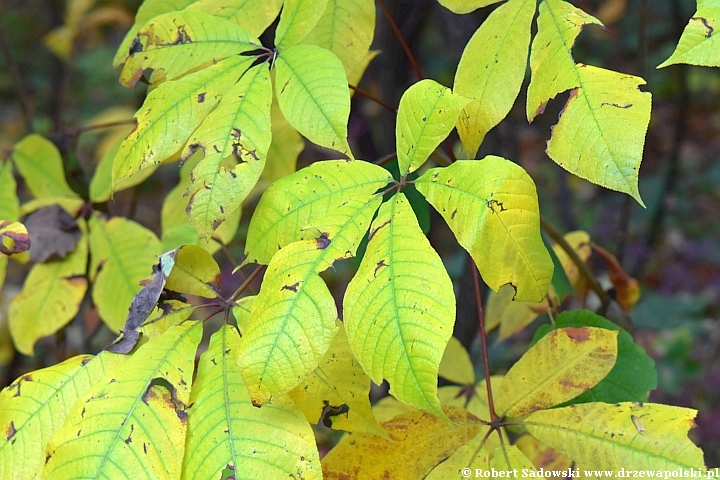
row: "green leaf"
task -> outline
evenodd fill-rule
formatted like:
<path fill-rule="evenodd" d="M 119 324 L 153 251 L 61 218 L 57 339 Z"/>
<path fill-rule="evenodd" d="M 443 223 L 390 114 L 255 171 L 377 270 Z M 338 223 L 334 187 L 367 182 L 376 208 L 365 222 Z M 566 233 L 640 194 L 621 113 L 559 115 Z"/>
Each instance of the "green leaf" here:
<path fill-rule="evenodd" d="M 439 257 L 421 231 L 414 214 L 404 195 L 399 193 L 381 207 L 372 226 L 367 249 L 357 273 L 348 286 L 343 302 L 345 326 L 353 353 L 373 381 L 378 385 L 386 378 L 390 385 L 390 393 L 402 402 L 441 417 L 445 418 L 437 396 L 437 379 L 438 369 L 455 320 L 455 298 L 451 281 Z"/>
<path fill-rule="evenodd" d="M 216 106 L 226 91 L 252 63 L 252 57 L 235 56 L 175 81 L 164 82 L 149 93 L 137 115 L 138 125 L 122 144 L 115 158 L 113 168 L 113 189 L 123 180 L 143 169 L 158 165 L 178 151 L 186 142 L 193 132 Z"/>
<path fill-rule="evenodd" d="M 533 341 L 534 342 L 556 328 L 589 326 L 602 328 L 610 330 L 620 330 L 618 336 L 618 351 L 617 360 L 613 368 L 602 381 L 586 392 L 571 400 L 573 404 L 592 402 L 600 402 L 613 403 L 629 401 L 647 402 L 649 392 L 657 387 L 657 374 L 653 360 L 646 353 L 641 346 L 634 342 L 632 336 L 610 321 L 600 316 L 585 310 L 575 310 L 562 312 L 555 320 L 555 325 L 543 325 L 536 331 Z"/>
<path fill-rule="evenodd" d="M 12 156 L 18 170 L 34 197 L 78 197 L 67 184 L 63 168 L 63 162 L 59 151 L 53 143 L 38 134 L 29 134 L 14 146 Z"/>
<path fill-rule="evenodd" d="M 509 112 L 515 102 L 525 76 L 530 38 L 531 24 L 536 8 L 536 0 L 511 0 L 493 11 L 474 34 L 465 47 L 455 77 L 453 92 L 474 99 L 463 109 L 457 124 L 458 131 L 463 147 L 470 157 L 474 158 L 486 134 L 500 122 Z"/>
<path fill-rule="evenodd" d="M 54 432 L 61 427 L 72 407 L 79 397 L 106 374 L 122 364 L 127 357 L 107 352 L 103 352 L 96 357 L 89 355 L 76 356 L 56 365 L 26 374 L 17 379 L 0 393 L 0 428 L 7 434 L 0 438 L 0 477 L 5 478 L 30 479 L 39 477 L 45 462 L 45 446 Z"/>
<path fill-rule="evenodd" d="M 204 153 L 204 157 L 191 172 L 192 183 L 188 190 L 190 198 L 187 209 L 188 216 L 201 238 L 208 240 L 221 223 L 238 208 L 257 182 L 264 168 L 271 139 L 270 113 L 272 98 L 272 90 L 268 65 L 260 64 L 246 71 L 238 81 L 225 92 L 219 104 L 192 135 L 183 153 L 183 158 L 187 158 L 195 151 L 201 149 Z M 232 157 L 240 163 L 230 170 L 220 166 L 226 157 Z"/>
<path fill-rule="evenodd" d="M 551 332 L 532 347 L 514 364 L 505 377 L 497 393 L 496 410 L 500 416 L 519 417 L 540 409 L 549 408 L 571 399 L 595 386 L 612 370 L 617 357 L 617 332 L 593 327 L 565 327 Z"/>
<path fill-rule="evenodd" d="M 288 393 L 290 397 L 302 410 L 305 416 L 310 423 L 352 432 L 372 433 L 387 438 L 386 434 L 377 422 L 372 412 L 369 398 L 370 380 L 352 354 L 345 330 L 340 328 L 332 344 L 316 369 L 300 384 Z M 338 327 L 341 327 L 341 321 L 337 320 Z"/>
<path fill-rule="evenodd" d="M 351 73 L 357 65 L 363 61 L 368 53 L 374 37 L 376 14 L 374 0 L 328 0 L 325 10 L 317 24 L 301 42 L 316 45 L 331 51 L 341 60 L 349 79 Z"/>
<path fill-rule="evenodd" d="M 155 80 L 160 72 L 162 80 L 174 80 L 202 66 L 212 65 L 230 56 L 256 49 L 260 46 L 259 40 L 237 25 L 218 17 L 198 11 L 185 11 L 181 12 L 171 12 L 155 17 L 138 31 L 137 41 L 133 44 L 134 53 L 126 60 L 120 76 L 120 83 L 128 87 L 134 87 L 148 67 L 154 69 L 153 76 Z"/>
<path fill-rule="evenodd" d="M 375 193 L 393 181 L 389 172 L 381 167 L 362 161 L 333 160 L 314 163 L 273 183 L 262 196 L 250 222 L 246 245 L 246 263 L 268 264 L 273 255 L 281 248 L 301 239 L 303 229 L 316 222 L 349 200 L 360 202 L 369 202 L 375 197 Z"/>
<path fill-rule="evenodd" d="M 313 45 L 297 45 L 282 52 L 276 60 L 275 90 L 282 113 L 291 125 L 311 141 L 321 146 L 334 149 L 353 158 L 347 140 L 347 125 L 350 109 L 350 100 L 345 71 L 340 61 L 332 52 Z"/>
<path fill-rule="evenodd" d="M 141 28 L 150 20 L 157 16 L 170 12 L 181 10 L 196 0 L 144 0 L 138 9 L 135 18 L 135 22 L 124 38 L 114 57 L 113 66 L 117 67 L 121 65 L 131 53 L 131 46 Z"/>
<path fill-rule="evenodd" d="M 497 3 L 502 0 L 437 0 L 441 5 L 455 13 L 460 14 L 464 14 L 469 13 L 479 8 Z"/>
<path fill-rule="evenodd" d="M 489 156 L 479 161 L 459 161 L 448 167 L 428 170 L 416 181 L 415 186 L 445 219 L 460 243 L 472 256 L 488 286 L 496 292 L 504 284 L 511 283 L 516 291 L 515 301 L 541 301 L 544 297 L 552 279 L 553 264 L 541 237 L 538 201 L 535 186 L 529 175 L 519 166 L 500 157 Z"/>
<path fill-rule="evenodd" d="M 15 221 L 19 220 L 19 200 L 17 194 L 17 184 L 13 175 L 12 162 L 8 161 L 0 161 L 0 220 L 4 220 Z"/>
<path fill-rule="evenodd" d="M 657 404 L 623 403 L 612 404 L 598 403 L 586 403 L 557 409 L 538 411 L 528 416 L 524 422 L 530 434 L 539 440 L 571 458 L 586 470 L 641 470 L 704 469 L 703 452 L 691 442 L 687 436 L 697 412 L 691 409 Z"/>
<path fill-rule="evenodd" d="M 439 375 L 449 381 L 455 383 L 462 385 L 474 385 L 475 381 L 475 377 L 473 365 L 467 350 L 457 338 L 452 336 L 447 344 L 439 368 Z"/>
<path fill-rule="evenodd" d="M 379 196 L 368 202 L 351 200 L 308 227 L 308 231 L 316 236 L 287 245 L 273 256 L 266 272 L 260 292 L 254 302 L 248 326 L 243 332 L 243 349 L 238 358 L 246 385 L 255 404 L 261 404 L 296 387 L 315 369 L 329 348 L 337 332 L 337 311 L 333 297 L 319 274 L 331 266 L 334 261 L 353 256 L 381 201 Z"/>
<path fill-rule="evenodd" d="M 188 407 L 194 367 L 195 352 L 202 336 L 202 322 L 186 322 L 179 326 L 172 327 L 163 335 L 146 343 L 123 364 L 122 368 L 112 371 L 90 389 L 74 407 L 62 428 L 53 435 L 48 445 L 43 478 L 112 478 L 116 479 L 179 478 L 183 459 Z"/>
<path fill-rule="evenodd" d="M 720 66 L 720 42 L 717 29 L 720 28 L 720 4 L 715 0 L 698 0 L 696 11 L 683 32 L 676 48 L 672 55 L 657 68 L 680 63 L 695 65 L 716 67 Z"/>
<path fill-rule="evenodd" d="M 550 158 L 571 173 L 607 188 L 629 194 L 644 206 L 638 190 L 638 170 L 641 162 L 645 136 L 650 118 L 651 94 L 639 91 L 638 87 L 646 82 L 641 78 L 575 63 L 569 50 L 584 24 L 601 24 L 598 20 L 562 0 L 544 0 L 540 5 L 537 34 L 534 40 L 530 61 L 532 76 L 528 89 L 527 114 L 529 121 L 543 111 L 547 101 L 562 92 L 571 89 L 570 97 L 561 114 L 558 124 L 554 127 L 547 151 Z"/>
<path fill-rule="evenodd" d="M 561 302 L 566 296 L 575 294 L 575 289 L 570 281 L 561 261 L 553 248 L 549 244 L 543 236 L 543 240 L 548 251 L 552 259 L 554 268 L 551 284 L 556 296 Z"/>
<path fill-rule="evenodd" d="M 187 8 L 187 11 L 199 10 L 216 16 L 221 17 L 238 25 L 255 36 L 262 34 L 274 21 L 281 9 L 284 0 L 223 0 L 221 3 L 216 0 L 198 0 Z"/>
<path fill-rule="evenodd" d="M 316 25 L 323 14 L 328 0 L 284 0 L 279 22 L 276 30 L 274 43 L 280 53 L 299 43 L 313 28 Z"/>
<path fill-rule="evenodd" d="M 123 327 L 130 306 L 134 297 L 142 288 L 139 282 L 150 275 L 153 265 L 158 262 L 156 256 L 161 253 L 160 242 L 151 231 L 128 219 L 117 217 L 107 220 L 95 215 L 89 219 L 90 232 L 91 262 L 89 272 L 93 287 L 92 297 L 100 316 L 112 330 L 117 331 Z"/>
<path fill-rule="evenodd" d="M 9 324 L 12 337 L 18 351 L 27 355 L 33 355 L 33 348 L 38 339 L 53 334 L 69 323 L 76 315 L 87 290 L 88 283 L 86 277 L 88 251 L 87 228 L 84 219 L 78 219 L 77 223 L 83 234 L 76 244 L 75 250 L 63 259 L 39 263 L 33 266 L 23 285 L 21 292 L 10 302 L 9 313 Z"/>
<path fill-rule="evenodd" d="M 398 161 L 401 176 L 416 170 L 423 165 L 438 145 L 446 138 L 457 122 L 458 115 L 462 109 L 470 100 L 454 93 L 449 89 L 430 79 L 420 81 L 409 88 L 402 96 L 398 110 L 396 128 L 396 145 Z"/>
<path fill-rule="evenodd" d="M 244 478 L 261 480 L 297 476 L 310 479 L 320 477 L 319 457 L 313 433 L 299 408 L 285 397 L 275 398 L 260 409 L 252 405 L 235 358 L 240 349 L 240 338 L 235 327 L 225 325 L 211 337 L 208 349 L 200 358 L 196 380 L 193 385 L 188 412 L 188 430 L 182 479 L 220 479 L 224 468 L 240 474 Z"/>
<path fill-rule="evenodd" d="M 272 141 L 268 151 L 266 164 L 261 176 L 269 182 L 273 182 L 296 171 L 297 160 L 299 155 L 304 149 L 305 145 L 304 141 L 300 135 L 290 124 L 283 115 L 275 98 L 274 99 L 271 109 Z"/>

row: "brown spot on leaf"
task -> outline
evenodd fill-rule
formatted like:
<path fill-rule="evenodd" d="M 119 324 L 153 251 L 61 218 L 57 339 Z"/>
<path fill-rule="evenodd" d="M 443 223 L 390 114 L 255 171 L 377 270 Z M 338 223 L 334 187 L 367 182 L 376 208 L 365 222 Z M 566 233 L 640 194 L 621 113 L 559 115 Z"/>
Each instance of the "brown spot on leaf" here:
<path fill-rule="evenodd" d="M 542 114 L 545 110 L 548 102 L 546 101 L 544 102 L 542 102 L 538 108 L 536 110 L 534 117 L 535 117 Z"/>
<path fill-rule="evenodd" d="M 331 241 L 327 232 L 321 232 L 321 234 L 319 238 L 315 239 L 316 243 L 317 249 L 321 249 L 324 250 L 330 245 Z"/>
<path fill-rule="evenodd" d="M 297 288 L 299 287 L 300 282 L 296 282 L 293 284 L 289 285 L 285 285 L 281 288 L 281 292 L 283 290 L 288 290 L 293 292 L 297 292 Z"/>
<path fill-rule="evenodd" d="M 157 398 L 173 409 L 180 420 L 184 423 L 187 419 L 187 405 L 179 399 L 176 388 L 170 382 L 164 378 L 156 377 L 151 381 L 142 397 L 142 401 L 147 405 L 155 398 Z"/>
<path fill-rule="evenodd" d="M 487 207 L 495 213 L 499 213 L 500 212 L 508 210 L 505 208 L 503 203 L 493 199 L 487 202 Z"/>
<path fill-rule="evenodd" d="M 377 231 L 390 224 L 391 222 L 391 220 L 389 219 L 384 222 L 384 223 L 373 229 L 371 229 L 368 239 L 368 241 L 375 235 Z"/>
<path fill-rule="evenodd" d="M 630 103 L 625 104 L 621 104 L 608 102 L 604 102 L 600 105 L 603 106 L 610 106 L 622 109 L 626 109 L 630 108 L 634 105 Z"/>
<path fill-rule="evenodd" d="M 205 100 L 206 92 L 202 92 L 197 95 L 197 102 L 199 103 L 203 103 Z"/>
<path fill-rule="evenodd" d="M 564 330 L 567 336 L 576 343 L 581 343 L 587 341 L 589 338 L 589 331 L 588 327 L 582 327 L 578 328 L 574 327 L 566 327 Z"/>
<path fill-rule="evenodd" d="M 190 43 L 192 42 L 192 40 L 185 30 L 185 26 L 184 25 L 180 25 L 179 27 L 178 25 L 177 35 L 175 40 L 172 45 L 176 45 Z"/>
<path fill-rule="evenodd" d="M 329 417 L 336 416 L 342 414 L 348 414 L 349 408 L 347 404 L 342 404 L 338 406 L 329 405 L 329 401 L 325 400 L 324 399 L 322 412 L 318 422 L 329 428 L 332 427 L 332 419 Z"/>
<path fill-rule="evenodd" d="M 6 440 L 8 440 L 12 439 L 15 434 L 17 433 L 17 431 L 14 425 L 14 422 L 11 421 L 6 430 Z"/>
<path fill-rule="evenodd" d="M 706 38 L 710 38 L 714 32 L 714 28 L 713 27 L 709 22 L 707 18 L 701 17 L 693 17 L 692 16 L 691 21 L 699 22 L 703 24 L 706 29 L 705 36 Z"/>
<path fill-rule="evenodd" d="M 377 274 L 380 268 L 389 266 L 388 265 L 383 258 L 377 264 L 374 271 L 374 276 L 377 276 Z"/>

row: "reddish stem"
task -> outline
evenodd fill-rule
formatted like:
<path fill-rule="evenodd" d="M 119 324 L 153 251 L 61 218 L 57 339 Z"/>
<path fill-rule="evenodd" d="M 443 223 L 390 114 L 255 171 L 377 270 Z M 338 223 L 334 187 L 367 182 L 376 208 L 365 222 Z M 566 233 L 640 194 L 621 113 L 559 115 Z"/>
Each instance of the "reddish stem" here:
<path fill-rule="evenodd" d="M 352 85 L 348 85 L 351 90 L 360 95 L 367 98 L 383 107 L 393 113 L 397 113 L 397 109 L 388 104 L 382 100 L 371 94 L 357 87 Z"/>
<path fill-rule="evenodd" d="M 489 358 L 485 325 L 484 315 L 480 290 L 480 281 L 477 267 L 473 259 L 469 258 L 472 263 L 472 271 L 479 326 L 479 331 L 483 353 L 483 365 L 486 384 L 488 403 L 488 407 L 491 417 L 491 422 L 496 422 L 498 417 L 495 411 L 491 385 L 491 381 L 489 363 Z"/>

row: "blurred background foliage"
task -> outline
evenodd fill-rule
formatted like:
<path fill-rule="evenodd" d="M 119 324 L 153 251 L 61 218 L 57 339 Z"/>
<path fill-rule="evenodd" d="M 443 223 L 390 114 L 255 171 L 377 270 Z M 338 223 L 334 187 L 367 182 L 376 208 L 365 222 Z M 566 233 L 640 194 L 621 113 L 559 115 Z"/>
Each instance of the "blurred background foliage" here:
<path fill-rule="evenodd" d="M 660 387 L 651 394 L 651 401 L 696 408 L 700 411 L 692 437 L 705 452 L 708 467 L 720 464 L 720 220 L 720 69 L 677 65 L 658 71 L 654 68 L 670 55 L 696 4 L 687 0 L 576 0 L 572 3 L 602 20 L 608 29 L 587 27 L 574 50 L 574 60 L 642 76 L 648 81 L 644 89 L 653 93 L 653 109 L 640 176 L 640 191 L 648 207 L 644 210 L 626 196 L 603 189 L 567 173 L 545 156 L 545 144 L 568 94 L 550 102 L 545 113 L 529 125 L 524 114 L 524 87 L 510 115 L 486 137 L 477 158 L 493 153 L 519 162 L 537 183 L 542 215 L 560 231 L 586 230 L 594 241 L 616 255 L 626 271 L 640 281 L 642 297 L 631 313 L 635 338 L 656 361 Z M 121 86 L 111 60 L 141 0 L 6 0 L 0 2 L 0 154 L 7 159 L 14 143 L 27 133 L 36 132 L 49 137 L 61 150 L 71 188 L 86 197 L 95 166 L 117 136 L 126 134 L 129 124 L 101 129 L 84 129 L 88 125 L 129 120 L 144 98 L 144 87 L 132 91 Z M 389 0 L 387 4 L 426 75 L 450 87 L 464 45 L 494 7 L 461 16 L 452 14 L 433 0 Z M 30 266 L 11 261 L 0 299 L 0 386 L 25 372 L 49 365 L 81 352 L 97 352 L 114 338 L 100 321 L 88 297 L 76 320 L 55 336 L 40 341 L 33 358 L 14 353 L 7 331 L 7 303 L 19 290 Z M 458 299 L 457 337 L 468 347 L 482 377 L 472 281 L 466 257 L 439 216 L 422 202 L 413 204 L 455 282 Z M 404 90 L 417 80 L 387 21 L 379 13 L 373 50 L 379 50 L 359 86 L 391 105 L 397 105 Z M 177 164 L 163 166 L 142 185 L 115 195 L 112 200 L 94 208 L 136 220 L 159 234 L 159 216 L 163 199 L 179 180 Z M 349 140 L 357 158 L 379 159 L 395 151 L 394 115 L 366 98 L 355 95 L 349 126 Z M 492 332 L 490 355 L 493 371 L 502 372 L 524 352 L 538 326 L 549 321 L 547 315 L 540 315 L 528 328 L 500 342 Z M 237 240 L 216 256 L 223 266 L 225 292 L 232 292 L 244 278 L 230 273 L 243 253 L 243 238 L 257 194 L 247 202 Z M 324 275 L 339 300 L 355 266 L 346 261 Z M 309 143 L 299 158 L 298 167 L 333 155 Z M 593 254 L 589 264 L 604 286 L 611 289 L 606 264 Z M 595 307 L 592 295 L 585 300 L 569 299 L 562 307 Z M 29 198 L 20 183 L 19 193 Z M 456 134 L 457 154 L 462 157 Z"/>

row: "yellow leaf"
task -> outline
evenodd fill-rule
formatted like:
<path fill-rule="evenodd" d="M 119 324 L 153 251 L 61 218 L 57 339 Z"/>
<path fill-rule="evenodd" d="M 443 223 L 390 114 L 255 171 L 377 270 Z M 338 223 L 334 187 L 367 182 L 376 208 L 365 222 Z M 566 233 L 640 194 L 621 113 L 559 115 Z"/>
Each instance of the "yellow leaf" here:
<path fill-rule="evenodd" d="M 17 185 L 13 173 L 12 162 L 6 160 L 0 162 L 0 220 L 6 220 L 15 221 L 19 220 L 19 200 L 17 196 Z"/>
<path fill-rule="evenodd" d="M 378 422 L 383 423 L 391 420 L 397 416 L 416 411 L 417 410 L 399 401 L 391 395 L 387 395 L 374 404 L 372 408 L 374 416 Z"/>
<path fill-rule="evenodd" d="M 30 238 L 26 226 L 19 222 L 11 222 L 4 220 L 0 220 L 0 258 L 4 255 L 12 255 L 21 253 L 29 250 L 30 246 Z"/>
<path fill-rule="evenodd" d="M 444 352 L 439 368 L 439 376 L 444 378 L 454 383 L 465 385 L 473 385 L 475 381 L 474 369 L 468 352 L 459 340 L 453 336 L 449 340 Z"/>
<path fill-rule="evenodd" d="M 270 182 L 278 180 L 296 171 L 296 166 L 298 157 L 305 147 L 304 141 L 298 132 L 289 123 L 285 118 L 282 113 L 276 99 L 274 97 L 270 113 L 272 129 L 272 140 L 267 155 L 267 160 L 261 177 Z"/>
<path fill-rule="evenodd" d="M 188 409 L 196 348 L 202 337 L 202 324 L 198 322 L 186 322 L 181 325 L 170 328 L 166 333 L 142 346 L 118 369 L 112 371 L 85 393 L 72 410 L 63 426 L 52 437 L 47 447 L 43 475 L 44 479 L 80 478 L 105 478 L 122 479 L 179 478 L 183 459 Z"/>
<path fill-rule="evenodd" d="M 391 440 L 381 439 L 374 435 L 359 433 L 349 435 L 343 438 L 322 460 L 323 476 L 326 480 L 352 478 L 356 480 L 389 478 L 401 480 L 412 480 L 425 477 L 431 470 L 448 457 L 459 447 L 475 437 L 481 426 L 473 415 L 463 409 L 455 407 L 446 407 L 445 412 L 450 422 L 424 412 L 416 411 L 395 417 L 382 425 Z"/>
<path fill-rule="evenodd" d="M 532 462 L 514 445 L 508 446 L 499 446 L 496 448 L 493 456 L 489 463 L 490 468 L 498 471 L 502 471 L 506 473 L 506 478 L 527 478 L 528 474 L 534 470 Z"/>
<path fill-rule="evenodd" d="M 542 469 L 545 471 L 567 471 L 572 465 L 573 461 L 569 458 L 539 441 L 530 435 L 525 434 L 518 439 L 515 444 L 520 450 L 533 464 L 536 469 Z"/>
<path fill-rule="evenodd" d="M 484 436 L 483 430 L 471 440 L 457 449 L 449 458 L 441 463 L 430 472 L 423 480 L 440 480 L 455 479 L 459 480 L 471 477 L 482 477 L 482 473 L 489 470 L 488 466 L 489 456 L 487 443 L 483 444 Z"/>
<path fill-rule="evenodd" d="M 189 305 L 176 300 L 168 300 L 163 303 L 173 309 L 167 312 L 157 307 L 151 313 L 148 318 L 137 330 L 149 339 L 157 338 L 171 327 L 180 324 L 189 318 L 198 306 L 193 305 Z"/>
<path fill-rule="evenodd" d="M 49 206 L 58 205 L 64 209 L 71 217 L 76 218 L 80 209 L 85 202 L 82 198 L 75 196 L 52 196 L 50 197 L 46 197 L 36 198 L 24 203 L 20 206 L 19 213 L 22 217 L 37 210 Z"/>
<path fill-rule="evenodd" d="M 12 153 L 14 162 L 20 174 L 25 180 L 27 186 L 35 197 L 49 197 L 56 196 L 77 197 L 65 180 L 62 159 L 59 151 L 53 143 L 38 134 L 31 134 L 26 136 L 15 145 Z"/>
<path fill-rule="evenodd" d="M 703 452 L 691 442 L 686 433 L 693 425 L 697 412 L 691 409 L 657 404 L 624 402 L 615 404 L 595 403 L 580 404 L 562 408 L 535 412 L 526 418 L 524 423 L 529 433 L 539 440 L 569 457 L 587 470 L 652 470 L 704 469 Z M 644 429 L 639 429 L 633 420 L 633 416 L 640 420 Z"/>
<path fill-rule="evenodd" d="M 30 479 L 38 478 L 45 463 L 45 446 L 54 432 L 61 427 L 71 409 L 79 397 L 106 374 L 112 371 L 124 362 L 127 357 L 103 351 L 96 357 L 89 355 L 77 356 L 53 366 L 26 374 L 17 379 L 0 393 L 0 429 L 8 434 L 0 437 L 0 478 Z"/>
<path fill-rule="evenodd" d="M 120 217 L 116 217 L 109 220 L 102 219 L 98 214 L 89 219 L 90 229 L 91 261 L 89 272 L 93 287 L 92 297 L 101 318 L 115 332 L 123 327 L 130 306 L 134 297 L 142 288 L 139 282 L 150 275 L 153 265 L 157 263 L 156 255 L 161 253 L 160 242 L 151 231 L 130 220 Z"/>
<path fill-rule="evenodd" d="M 580 274 L 577 265 L 573 262 L 565 251 L 559 245 L 555 244 L 553 249 L 563 267 L 570 282 L 576 292 L 580 292 L 584 291 L 585 282 L 583 278 Z M 577 254 L 582 261 L 586 262 L 592 252 L 590 245 L 590 237 L 588 233 L 584 231 L 575 231 L 565 234 L 564 238 Z"/>
<path fill-rule="evenodd" d="M 61 260 L 56 260 L 34 265 L 24 283 L 22 291 L 11 301 L 9 313 L 9 325 L 13 340 L 18 350 L 27 355 L 33 355 L 33 348 L 38 339 L 57 332 L 74 318 L 86 293 L 88 283 L 86 277 L 88 250 L 87 227 L 84 219 L 77 219 L 78 225 L 83 234 L 76 244 L 74 251 Z"/>
<path fill-rule="evenodd" d="M 169 275 L 164 288 L 181 293 L 199 296 L 206 298 L 217 298 L 221 279 L 219 267 L 209 252 L 198 246 L 192 245 L 185 245 L 179 247 L 173 268 Z"/>
<path fill-rule="evenodd" d="M 474 99 L 461 112 L 457 124 L 458 132 L 464 148 L 470 157 L 474 158 L 486 134 L 500 122 L 509 112 L 516 99 L 525 76 L 530 38 L 531 22 L 535 12 L 537 2 L 533 0 L 511 0 L 493 11 L 475 33 L 466 45 L 456 72 L 453 90 L 457 94 Z"/>
<path fill-rule="evenodd" d="M 186 454 L 183 465 L 182 479 L 214 479 L 225 478 L 223 471 L 231 471 L 243 478 L 265 479 L 298 477 L 310 480 L 321 478 L 319 457 L 313 433 L 299 408 L 286 397 L 278 397 L 261 408 L 253 407 L 235 358 L 240 348 L 240 338 L 235 327 L 225 325 L 211 337 L 208 349 L 201 357 L 198 366 L 197 378 L 193 386 L 188 411 L 188 431 L 186 443 Z"/>
<path fill-rule="evenodd" d="M 385 437 L 387 436 L 375 419 L 369 402 L 370 379 L 353 356 L 345 333 L 341 326 L 341 322 L 337 321 L 338 331 L 333 342 L 315 370 L 299 385 L 289 392 L 289 395 L 302 410 L 309 422 L 320 424 L 337 429 L 355 432 L 371 433 Z"/>
<path fill-rule="evenodd" d="M 250 316 L 256 296 L 252 296 L 242 297 L 236 301 L 232 309 L 233 316 L 235 317 L 238 328 L 241 334 L 245 331 L 250 320 Z"/>
<path fill-rule="evenodd" d="M 495 404 L 498 415 L 502 416 L 519 417 L 540 409 L 552 407 L 571 399 L 593 387 L 607 375 L 614 365 L 617 357 L 617 332 L 593 327 L 556 329 L 545 336 L 526 352 L 508 372 L 498 391 Z"/>
<path fill-rule="evenodd" d="M 498 341 L 508 338 L 528 325 L 533 322 L 540 312 L 547 310 L 547 300 L 538 303 L 532 302 L 522 302 L 512 301 L 515 295 L 515 291 L 511 285 L 503 285 L 497 293 L 491 291 L 487 302 L 485 311 L 486 331 L 490 331 L 499 325 L 500 329 Z"/>

